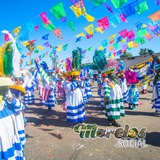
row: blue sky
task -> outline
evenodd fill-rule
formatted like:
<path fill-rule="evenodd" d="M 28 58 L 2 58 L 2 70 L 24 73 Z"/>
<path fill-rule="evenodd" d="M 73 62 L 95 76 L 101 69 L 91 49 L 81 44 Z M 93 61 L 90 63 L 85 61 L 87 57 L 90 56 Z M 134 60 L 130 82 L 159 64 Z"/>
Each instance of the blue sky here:
<path fill-rule="evenodd" d="M 149 9 L 142 14 L 135 14 L 127 18 L 128 23 L 120 23 L 115 29 L 111 26 L 105 30 L 104 34 L 96 33 L 94 35 L 91 39 L 82 38 L 81 42 L 75 43 L 76 39 L 76 35 L 82 32 L 86 33 L 84 29 L 87 25 L 92 24 L 89 22 L 82 16 L 77 19 L 73 12 L 68 8 L 72 5 L 69 0 L 29 0 L 25 1 L 19 0 L 9 0 L 1 2 L 0 13 L 0 31 L 5 29 L 13 33 L 13 29 L 19 26 L 23 27 L 22 28 L 19 34 L 26 32 L 26 28 L 25 23 L 32 21 L 34 24 L 39 26 L 38 31 L 34 32 L 29 32 L 29 36 L 30 40 L 36 39 L 36 45 L 42 45 L 47 41 L 42 40 L 42 36 L 49 33 L 49 41 L 53 46 L 68 44 L 68 48 L 66 51 L 56 52 L 60 60 L 64 59 L 72 55 L 72 50 L 76 48 L 76 47 L 80 47 L 84 50 L 92 46 L 92 51 L 87 51 L 86 56 L 92 59 L 95 50 L 101 45 L 101 41 L 105 40 L 109 41 L 108 37 L 112 35 L 116 33 L 118 38 L 118 32 L 124 29 L 131 30 L 135 30 L 135 23 L 140 22 L 145 23 L 149 22 L 148 16 L 153 13 L 159 10 L 160 6 L 156 6 L 155 1 L 153 0 L 146 0 L 148 5 Z M 105 16 L 109 17 L 111 15 L 104 5 L 96 7 L 88 0 L 84 0 L 85 8 L 86 6 L 87 13 L 95 17 L 95 21 L 93 23 L 96 28 L 97 26 L 97 21 Z M 61 29 L 63 39 L 59 40 L 52 32 L 47 30 L 43 28 L 41 24 L 42 22 L 39 16 L 44 11 L 47 13 L 48 17 L 56 27 Z M 67 22 L 63 23 L 59 20 L 56 19 L 49 9 L 55 5 L 59 3 L 59 2 L 63 2 L 64 6 L 67 16 Z M 146 40 L 145 44 L 139 46 L 138 48 L 130 50 L 130 51 L 134 56 L 138 55 L 140 48 L 149 48 L 156 52 L 160 51 L 159 45 L 160 41 L 160 36 L 150 41 Z M 33 53 L 32 58 L 37 57 L 47 51 L 51 52 L 51 49 L 46 47 L 46 48 L 38 53 Z M 120 13 L 120 9 L 115 9 L 110 0 L 107 0 L 105 3 L 113 9 L 114 13 Z M 72 31 L 66 23 L 71 20 L 74 22 L 75 26 L 76 32 Z M 20 41 L 17 42 L 21 49 L 22 47 L 21 54 L 25 54 L 29 51 L 21 45 Z M 43 59 L 45 61 L 50 65 L 51 63 L 49 56 L 48 56 Z M 0 33 L 0 44 L 2 45 L 4 42 L 3 38 L 3 34 Z M 27 58 L 23 59 L 24 63 L 29 60 L 29 57 L 25 57 Z M 124 6 L 135 0 L 128 0 L 128 2 L 122 6 Z M 139 4 L 145 0 L 138 0 Z M 117 51 L 121 49 L 120 46 Z M 89 59 L 85 59 L 85 61 Z"/>

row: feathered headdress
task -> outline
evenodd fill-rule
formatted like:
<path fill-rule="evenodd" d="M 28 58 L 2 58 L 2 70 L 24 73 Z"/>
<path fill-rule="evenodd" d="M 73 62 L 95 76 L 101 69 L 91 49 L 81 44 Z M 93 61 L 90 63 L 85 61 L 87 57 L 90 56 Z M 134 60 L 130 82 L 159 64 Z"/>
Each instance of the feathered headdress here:
<path fill-rule="evenodd" d="M 109 59 L 107 62 L 107 64 L 105 68 L 102 73 L 107 75 L 110 74 L 116 73 L 118 69 L 118 61 L 114 59 Z"/>
<path fill-rule="evenodd" d="M 96 66 L 97 66 L 98 70 L 102 70 L 100 71 L 104 70 L 104 69 L 107 64 L 106 57 L 103 51 L 99 50 L 96 50 L 93 57 L 93 61 Z"/>
<path fill-rule="evenodd" d="M 12 73 L 15 77 L 19 77 L 21 76 L 20 69 L 21 56 L 16 44 L 16 41 L 12 35 L 9 31 L 4 30 L 2 31 L 1 32 L 8 35 L 10 40 L 8 45 L 7 46 L 6 50 L 5 48 L 4 56 L 4 60 L 5 66 L 9 66 L 5 68 L 7 69 L 4 68 L 6 71 L 7 72 L 3 74 L 7 75 L 5 74 L 10 75 L 12 71 Z"/>

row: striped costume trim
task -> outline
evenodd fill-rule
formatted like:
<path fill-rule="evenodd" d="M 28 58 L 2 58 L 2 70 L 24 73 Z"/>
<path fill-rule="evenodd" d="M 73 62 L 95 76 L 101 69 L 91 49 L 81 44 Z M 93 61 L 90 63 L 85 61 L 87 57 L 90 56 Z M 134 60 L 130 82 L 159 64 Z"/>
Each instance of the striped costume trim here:
<path fill-rule="evenodd" d="M 79 122 L 83 122 L 85 119 L 86 118 L 84 108 L 84 104 L 80 104 L 82 105 L 74 106 L 67 106 L 67 121 L 70 122 L 78 123 Z"/>

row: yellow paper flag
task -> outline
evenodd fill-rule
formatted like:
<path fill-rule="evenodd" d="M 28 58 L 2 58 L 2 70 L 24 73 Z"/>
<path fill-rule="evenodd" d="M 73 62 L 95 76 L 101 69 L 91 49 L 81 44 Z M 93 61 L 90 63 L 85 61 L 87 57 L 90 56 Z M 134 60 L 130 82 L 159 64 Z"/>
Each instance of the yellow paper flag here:
<path fill-rule="evenodd" d="M 43 50 L 45 48 L 43 46 L 39 45 L 36 47 L 40 50 Z"/>
<path fill-rule="evenodd" d="M 116 34 L 115 34 L 111 36 L 110 35 L 109 40 L 110 40 L 115 38 L 116 36 Z"/>
<path fill-rule="evenodd" d="M 17 36 L 21 28 L 21 26 L 18 27 L 13 30 L 15 36 Z"/>
<path fill-rule="evenodd" d="M 123 39 L 119 42 L 125 42 L 127 40 Z"/>
<path fill-rule="evenodd" d="M 95 28 L 96 31 L 101 33 L 102 35 L 104 33 L 102 29 L 99 27 Z"/>
<path fill-rule="evenodd" d="M 101 45 L 98 49 L 99 50 L 103 50 L 104 49 Z"/>
<path fill-rule="evenodd" d="M 20 43 L 24 46 L 30 45 L 29 44 L 29 42 L 27 41 L 25 41 Z"/>
<path fill-rule="evenodd" d="M 74 5 L 69 8 L 74 12 L 74 14 L 77 16 L 75 17 L 79 17 L 85 13 L 86 11 L 85 7 L 81 7 L 83 8 L 79 7 L 81 8 L 75 7 Z"/>
<path fill-rule="evenodd" d="M 60 44 L 56 49 L 57 51 L 61 51 L 62 50 L 62 46 L 64 45 Z"/>
<path fill-rule="evenodd" d="M 128 46 L 129 48 L 133 48 L 133 41 L 129 42 L 128 41 Z"/>
<path fill-rule="evenodd" d="M 76 35 L 76 38 L 81 37 L 85 37 L 85 35 L 82 31 L 80 34 Z"/>
<path fill-rule="evenodd" d="M 91 24 L 84 28 L 84 30 L 89 34 L 93 34 L 94 32 L 94 28 L 93 24 Z"/>
<path fill-rule="evenodd" d="M 84 16 L 87 20 L 89 22 L 94 22 L 95 18 L 92 16 L 86 13 L 85 12 Z"/>

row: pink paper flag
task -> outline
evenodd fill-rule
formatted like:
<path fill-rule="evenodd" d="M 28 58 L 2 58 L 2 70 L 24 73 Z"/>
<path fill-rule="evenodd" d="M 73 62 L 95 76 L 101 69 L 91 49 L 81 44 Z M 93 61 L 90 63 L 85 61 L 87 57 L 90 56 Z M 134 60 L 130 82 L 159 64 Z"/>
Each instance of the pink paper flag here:
<path fill-rule="evenodd" d="M 98 25 L 103 31 L 109 27 L 109 22 L 107 17 L 105 17 L 97 21 Z"/>
<path fill-rule="evenodd" d="M 128 33 L 126 29 L 123 30 L 118 33 L 124 38 L 127 37 Z"/>
<path fill-rule="evenodd" d="M 62 39 L 62 34 L 60 29 L 58 28 L 54 30 L 53 29 L 53 33 L 58 37 L 56 38 Z"/>
<path fill-rule="evenodd" d="M 44 12 L 40 14 L 40 16 L 42 20 L 45 25 L 49 25 L 50 23 L 50 22 L 47 16 L 46 12 Z"/>
<path fill-rule="evenodd" d="M 128 39 L 132 39 L 135 35 L 133 31 L 132 30 L 128 32 L 127 35 Z"/>
<path fill-rule="evenodd" d="M 119 16 L 122 22 L 127 22 L 127 20 L 124 16 L 124 14 L 120 14 Z"/>
<path fill-rule="evenodd" d="M 34 29 L 34 31 L 37 31 L 39 27 L 37 26 L 35 26 Z"/>
<path fill-rule="evenodd" d="M 87 34 L 86 32 L 86 38 L 89 39 L 93 37 L 93 34 Z"/>

